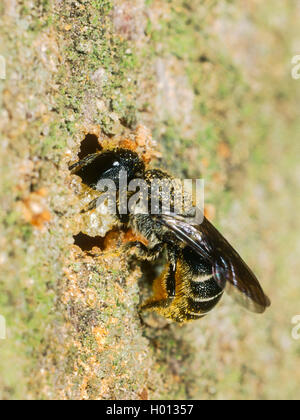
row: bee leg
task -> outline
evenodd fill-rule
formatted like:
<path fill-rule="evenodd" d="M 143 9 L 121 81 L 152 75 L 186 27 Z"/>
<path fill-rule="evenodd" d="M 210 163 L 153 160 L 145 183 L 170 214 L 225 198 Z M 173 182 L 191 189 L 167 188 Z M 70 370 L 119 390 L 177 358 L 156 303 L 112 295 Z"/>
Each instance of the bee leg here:
<path fill-rule="evenodd" d="M 175 279 L 177 264 L 178 254 L 175 248 L 169 246 L 168 251 L 168 259 L 170 264 L 169 269 L 169 271 L 165 280 L 166 282 L 166 288 L 168 295 L 171 299 L 175 297 L 176 287 L 176 277 Z"/>
<path fill-rule="evenodd" d="M 97 208 L 97 202 L 99 198 L 98 196 L 97 198 L 93 199 L 87 206 L 80 211 L 80 213 L 85 213 L 89 211 L 93 210 Z"/>
<path fill-rule="evenodd" d="M 163 311 L 171 305 L 176 293 L 176 278 L 177 256 L 177 252 L 173 249 L 168 249 L 169 262 L 166 268 L 162 274 L 154 281 L 153 286 L 154 295 L 143 304 L 141 305 L 140 310 L 155 310 L 159 313 L 163 314 Z"/>
<path fill-rule="evenodd" d="M 151 260 L 149 261 L 156 259 L 160 253 L 161 253 L 163 248 L 163 244 L 161 243 L 156 244 L 154 247 L 150 248 L 141 242 L 137 241 L 131 241 L 133 242 L 128 242 L 125 246 L 125 250 L 129 250 L 133 249 L 134 251 L 133 255 L 138 259 L 143 260 Z"/>

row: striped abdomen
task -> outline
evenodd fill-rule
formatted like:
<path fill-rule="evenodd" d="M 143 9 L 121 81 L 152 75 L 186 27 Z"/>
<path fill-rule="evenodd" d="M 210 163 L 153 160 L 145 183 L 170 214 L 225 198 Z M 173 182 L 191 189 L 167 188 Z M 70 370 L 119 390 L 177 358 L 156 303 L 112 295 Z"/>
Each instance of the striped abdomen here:
<path fill-rule="evenodd" d="M 224 290 L 220 288 L 216 282 L 211 274 L 204 274 L 191 278 L 189 286 L 190 292 L 187 298 L 187 302 L 188 316 L 192 319 L 196 319 L 204 316 L 213 309 L 215 305 L 219 302 L 223 294 Z"/>

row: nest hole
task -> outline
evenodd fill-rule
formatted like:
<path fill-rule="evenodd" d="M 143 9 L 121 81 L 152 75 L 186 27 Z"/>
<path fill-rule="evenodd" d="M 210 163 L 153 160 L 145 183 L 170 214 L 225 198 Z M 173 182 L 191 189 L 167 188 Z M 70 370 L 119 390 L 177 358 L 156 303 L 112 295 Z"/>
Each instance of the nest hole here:
<path fill-rule="evenodd" d="M 81 232 L 78 234 L 73 236 L 74 240 L 74 244 L 78 246 L 83 252 L 89 252 L 95 247 L 99 248 L 101 251 L 105 251 L 113 249 L 118 249 L 122 246 L 124 239 L 125 232 L 116 227 L 112 229 L 103 237 L 100 236 L 92 237 Z"/>
<path fill-rule="evenodd" d="M 74 236 L 73 235 L 74 240 L 74 244 L 78 246 L 82 251 L 86 252 L 90 251 L 95 247 L 99 248 L 100 250 L 104 250 L 105 246 L 105 238 L 99 236 L 93 237 L 87 235 L 80 232 L 80 233 Z"/>
<path fill-rule="evenodd" d="M 83 141 L 82 139 L 79 153 L 78 156 L 80 160 L 91 154 L 101 151 L 102 148 L 99 142 L 99 141 L 98 137 L 94 134 L 87 134 Z"/>

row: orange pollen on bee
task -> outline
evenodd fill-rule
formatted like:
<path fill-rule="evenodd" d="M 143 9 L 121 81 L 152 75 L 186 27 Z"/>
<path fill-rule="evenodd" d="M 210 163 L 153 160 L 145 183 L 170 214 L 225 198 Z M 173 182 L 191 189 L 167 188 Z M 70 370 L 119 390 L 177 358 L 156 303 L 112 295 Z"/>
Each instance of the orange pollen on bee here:
<path fill-rule="evenodd" d="M 148 240 L 144 237 L 141 235 L 137 234 L 132 231 L 132 229 L 128 229 L 124 234 L 123 241 L 124 243 L 138 241 L 142 243 L 146 246 L 148 246 Z"/>

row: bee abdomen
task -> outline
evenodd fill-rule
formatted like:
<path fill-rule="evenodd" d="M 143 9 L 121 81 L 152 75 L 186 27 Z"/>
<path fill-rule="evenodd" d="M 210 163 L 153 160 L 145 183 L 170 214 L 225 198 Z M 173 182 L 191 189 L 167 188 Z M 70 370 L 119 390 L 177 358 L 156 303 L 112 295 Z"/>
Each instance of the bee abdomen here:
<path fill-rule="evenodd" d="M 185 320 L 189 321 L 190 320 L 197 320 L 202 318 L 205 317 L 206 314 L 191 313 L 189 312 L 185 314 Z M 181 321 L 179 320 L 179 322 L 183 322 Z"/>
<path fill-rule="evenodd" d="M 212 298 L 201 300 L 200 299 L 200 298 L 196 300 L 193 298 L 188 298 L 188 308 L 190 312 L 200 313 L 205 313 L 210 311 L 220 300 L 223 294 L 223 292 L 220 293 L 220 294 Z"/>
<path fill-rule="evenodd" d="M 222 290 L 211 275 L 212 274 L 200 277 L 194 280 L 194 279 L 190 281 L 190 286 L 191 294 L 188 298 L 188 307 L 190 312 L 196 314 L 202 314 L 210 311 L 220 300 L 223 294 L 223 288 Z"/>
<path fill-rule="evenodd" d="M 196 280 L 192 279 L 190 282 L 190 287 L 192 296 L 196 298 L 207 299 L 212 298 L 218 295 L 223 291 L 213 278 L 212 275 L 211 275 L 204 277 L 200 278 L 200 280 Z"/>

